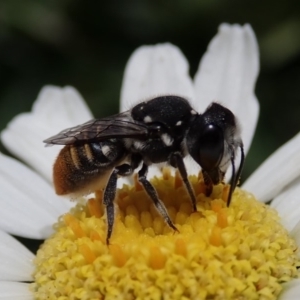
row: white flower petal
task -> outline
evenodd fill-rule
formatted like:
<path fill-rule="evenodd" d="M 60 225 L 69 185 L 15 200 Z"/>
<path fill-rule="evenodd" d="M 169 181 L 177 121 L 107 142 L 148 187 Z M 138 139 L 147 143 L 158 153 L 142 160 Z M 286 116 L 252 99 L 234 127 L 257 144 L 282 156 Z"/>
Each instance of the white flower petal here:
<path fill-rule="evenodd" d="M 82 97 L 79 93 L 75 88 L 69 86 L 62 88 L 54 86 L 46 86 L 42 88 L 42 89 L 37 99 L 33 105 L 33 114 L 53 127 L 55 131 L 64 129 L 69 126 L 74 126 L 85 122 L 93 118 L 93 116 L 89 108 Z"/>
<path fill-rule="evenodd" d="M 172 44 L 167 43 L 154 46 L 143 46 L 139 48 L 133 53 L 128 62 L 125 71 L 121 93 L 121 101 L 120 108 L 122 112 L 129 109 L 137 103 L 156 96 L 169 94 L 182 96 L 190 99 L 194 97 L 193 83 L 189 75 L 189 68 L 188 63 L 180 50 Z"/>
<path fill-rule="evenodd" d="M 246 181 L 243 188 L 252 192 L 260 200 L 265 202 L 273 198 L 280 193 L 283 189 L 287 185 L 300 175 L 300 168 L 298 167 L 300 164 L 300 133 L 277 150 L 266 160 L 263 163 Z"/>
<path fill-rule="evenodd" d="M 29 288 L 29 284 L 25 283 L 17 282 L 2 281 L 1 283 L 0 281 L 0 300 L 34 300 L 33 294 L 30 292 Z"/>
<path fill-rule="evenodd" d="M 254 93 L 254 89 L 259 69 L 259 60 L 258 47 L 255 35 L 250 25 L 245 26 L 222 24 L 219 28 L 219 32 L 213 39 L 209 45 L 206 53 L 203 57 L 200 63 L 199 69 L 195 77 L 195 81 L 196 99 L 193 105 L 197 111 L 203 111 L 213 100 L 221 103 L 230 109 L 237 115 L 242 127 L 242 134 L 246 153 L 249 148 L 254 132 L 256 126 L 259 110 L 259 105 Z"/>
<path fill-rule="evenodd" d="M 294 183 L 290 185 L 272 201 L 271 206 L 277 210 L 279 214 L 282 219 L 282 222 L 285 228 L 289 231 L 293 229 L 300 219 L 300 204 L 299 206 L 300 200 L 299 196 L 300 194 L 300 181 L 298 178 Z"/>
<path fill-rule="evenodd" d="M 295 240 L 298 247 L 298 256 L 300 256 L 300 221 L 299 219 L 297 223 L 291 231 L 290 233 L 291 237 Z"/>
<path fill-rule="evenodd" d="M 291 231 L 300 219 L 300 207 L 299 203 L 300 197 L 299 199 L 300 191 L 300 178 L 299 178 L 285 188 L 283 192 L 281 193 L 272 201 L 271 206 L 277 210 L 279 214 L 282 219 L 282 223 L 287 230 Z"/>
<path fill-rule="evenodd" d="M 49 236 L 52 231 L 52 226 L 57 220 L 58 216 L 67 211 L 71 207 L 72 203 L 55 195 L 52 187 L 43 179 L 37 174 L 21 163 L 0 153 L 0 186 L 1 194 L 0 198 L 2 206 L 0 213 L 0 228 L 15 235 L 38 239 L 43 239 Z"/>
<path fill-rule="evenodd" d="M 0 247 L 0 281 L 32 281 L 31 275 L 33 272 L 33 266 L 32 262 L 35 256 L 24 246 L 14 238 L 8 234 L 4 232 L 0 231 L 0 238 L 1 242 Z"/>
<path fill-rule="evenodd" d="M 51 183 L 52 179 L 52 166 L 56 156 L 57 156 L 59 151 L 62 147 L 61 146 L 55 147 L 46 147 L 42 140 L 53 135 L 49 126 L 40 120 L 28 114 L 22 114 L 14 118 L 12 122 L 8 124 L 8 127 L 3 131 L 1 136 L 3 143 L 9 151 L 32 167 Z"/>
<path fill-rule="evenodd" d="M 48 180 L 51 181 L 52 168 L 53 162 L 61 147 L 45 147 L 43 140 L 53 135 L 66 128 L 80 124 L 92 118 L 91 114 L 83 99 L 75 89 L 71 87 L 62 88 L 47 86 L 42 89 L 36 101 L 33 106 L 32 112 L 28 113 L 24 113 L 17 116 L 11 121 L 1 135 L 2 142 L 9 151 L 25 162 L 36 170 Z"/>
<path fill-rule="evenodd" d="M 300 291 L 300 279 L 295 279 L 283 284 L 283 290 L 280 295 L 279 294 L 278 300 L 297 300 L 299 299 Z"/>

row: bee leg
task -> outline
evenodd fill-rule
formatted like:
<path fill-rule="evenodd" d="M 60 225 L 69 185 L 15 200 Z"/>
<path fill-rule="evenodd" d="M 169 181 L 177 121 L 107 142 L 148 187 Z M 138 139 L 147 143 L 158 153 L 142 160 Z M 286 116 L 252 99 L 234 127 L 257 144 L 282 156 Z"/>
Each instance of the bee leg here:
<path fill-rule="evenodd" d="M 190 182 L 189 182 L 187 173 L 183 159 L 182 155 L 178 152 L 174 153 L 173 152 L 170 158 L 170 164 L 174 167 L 178 169 L 182 179 L 188 192 L 192 203 L 193 211 L 196 212 L 197 210 L 196 203 L 196 199 L 194 191 L 191 186 Z"/>
<path fill-rule="evenodd" d="M 233 149 L 231 149 L 231 158 L 232 172 L 232 176 L 230 184 L 230 188 L 228 197 L 227 202 L 227 206 L 229 207 L 233 193 L 235 189 L 238 184 L 243 166 L 244 162 L 244 151 L 242 143 L 239 147 L 240 147 L 241 153 L 241 157 L 240 162 L 239 169 L 236 171 L 234 159 L 235 159 L 235 154 Z"/>
<path fill-rule="evenodd" d="M 109 241 L 112 234 L 113 227 L 114 223 L 115 214 L 114 207 L 114 200 L 116 195 L 118 175 L 122 176 L 126 176 L 131 175 L 133 171 L 132 167 L 128 164 L 125 164 L 118 166 L 113 170 L 111 174 L 104 192 L 103 203 L 106 207 L 107 223 L 107 231 L 106 244 L 109 245 Z"/>
<path fill-rule="evenodd" d="M 212 180 L 206 171 L 202 170 L 203 179 L 205 184 L 205 190 L 206 188 L 205 194 L 207 197 L 211 195 L 213 188 L 213 182 Z"/>
<path fill-rule="evenodd" d="M 144 163 L 141 169 L 138 173 L 138 179 L 143 186 L 146 192 L 149 196 L 153 202 L 156 208 L 167 224 L 174 230 L 178 232 L 177 228 L 175 226 L 169 216 L 165 206 L 162 201 L 158 198 L 158 195 L 155 189 L 150 182 L 146 178 L 148 170 L 148 166 Z"/>

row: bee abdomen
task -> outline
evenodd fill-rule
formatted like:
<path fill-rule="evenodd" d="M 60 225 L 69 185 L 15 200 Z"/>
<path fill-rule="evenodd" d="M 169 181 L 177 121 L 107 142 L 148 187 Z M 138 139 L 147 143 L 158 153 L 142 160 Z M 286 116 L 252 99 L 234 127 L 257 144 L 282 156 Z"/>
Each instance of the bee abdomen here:
<path fill-rule="evenodd" d="M 115 144 L 108 142 L 102 143 L 92 143 L 80 145 L 67 145 L 61 150 L 55 162 L 53 170 L 53 179 L 56 193 L 59 195 L 65 195 L 73 193 L 82 192 L 83 194 L 89 192 L 91 186 L 97 181 L 98 183 L 98 188 L 102 188 L 106 184 L 108 176 L 112 170 L 127 154 L 121 144 Z"/>
<path fill-rule="evenodd" d="M 65 146 L 60 152 L 55 162 L 53 169 L 53 178 L 55 190 L 58 195 L 64 195 L 75 192 L 81 181 L 83 181 L 84 170 L 81 169 L 82 163 L 79 156 L 77 149 L 73 146 Z M 82 177 L 82 179 L 79 178 Z"/>

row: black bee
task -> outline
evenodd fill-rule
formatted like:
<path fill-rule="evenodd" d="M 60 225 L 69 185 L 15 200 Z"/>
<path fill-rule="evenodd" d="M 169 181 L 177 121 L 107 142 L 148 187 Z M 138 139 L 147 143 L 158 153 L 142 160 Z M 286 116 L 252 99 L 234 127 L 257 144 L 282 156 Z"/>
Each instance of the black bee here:
<path fill-rule="evenodd" d="M 196 212 L 196 200 L 194 192 L 189 181 L 183 158 L 189 154 L 202 169 L 207 195 L 212 192 L 212 186 L 221 182 L 230 163 L 232 167 L 232 179 L 227 204 L 230 204 L 231 198 L 240 176 L 244 160 L 243 144 L 234 114 L 228 109 L 217 103 L 212 103 L 203 114 L 197 113 L 184 98 L 176 96 L 161 96 L 138 104 L 128 111 L 106 118 L 92 120 L 81 125 L 65 130 L 43 142 L 50 144 L 66 145 L 59 154 L 54 165 L 53 177 L 56 194 L 61 195 L 79 193 L 83 194 L 105 187 L 103 202 L 106 208 L 108 226 L 107 233 L 107 244 L 111 236 L 114 222 L 114 202 L 118 176 L 128 176 L 141 166 L 138 172 L 138 179 L 153 202 L 158 211 L 170 227 L 177 230 L 169 216 L 164 204 L 158 197 L 156 190 L 147 179 L 148 165 L 166 162 L 173 167 L 178 169 L 191 200 L 193 209 Z M 241 151 L 241 159 L 239 168 L 236 172 L 234 161 L 238 147 Z"/>

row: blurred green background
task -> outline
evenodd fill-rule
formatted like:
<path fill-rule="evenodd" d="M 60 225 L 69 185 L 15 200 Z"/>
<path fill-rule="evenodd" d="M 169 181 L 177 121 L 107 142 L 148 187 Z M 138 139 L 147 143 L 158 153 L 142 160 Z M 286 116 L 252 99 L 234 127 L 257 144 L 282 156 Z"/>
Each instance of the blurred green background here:
<path fill-rule="evenodd" d="M 189 61 L 191 76 L 195 74 L 200 58 L 205 51 L 208 43 L 215 34 L 220 23 L 250 23 L 257 36 L 261 52 L 261 70 L 257 85 L 256 93 L 260 101 L 261 111 L 257 132 L 247 159 L 243 179 L 247 177 L 268 155 L 298 132 L 300 127 L 299 117 L 300 109 L 300 1 L 257 1 L 201 0 L 161 1 L 157 0 L 103 1 L 58 0 L 25 0 L 21 1 L 9 0 L 0 0 L 0 131 L 4 128 L 14 115 L 24 111 L 29 111 L 42 86 L 49 84 L 62 86 L 71 85 L 77 88 L 88 103 L 96 117 L 102 117 L 118 112 L 118 103 L 122 78 L 125 65 L 131 53 L 141 45 L 168 41 L 178 45 Z M 0 150 L 5 151 L 1 144 Z"/>

